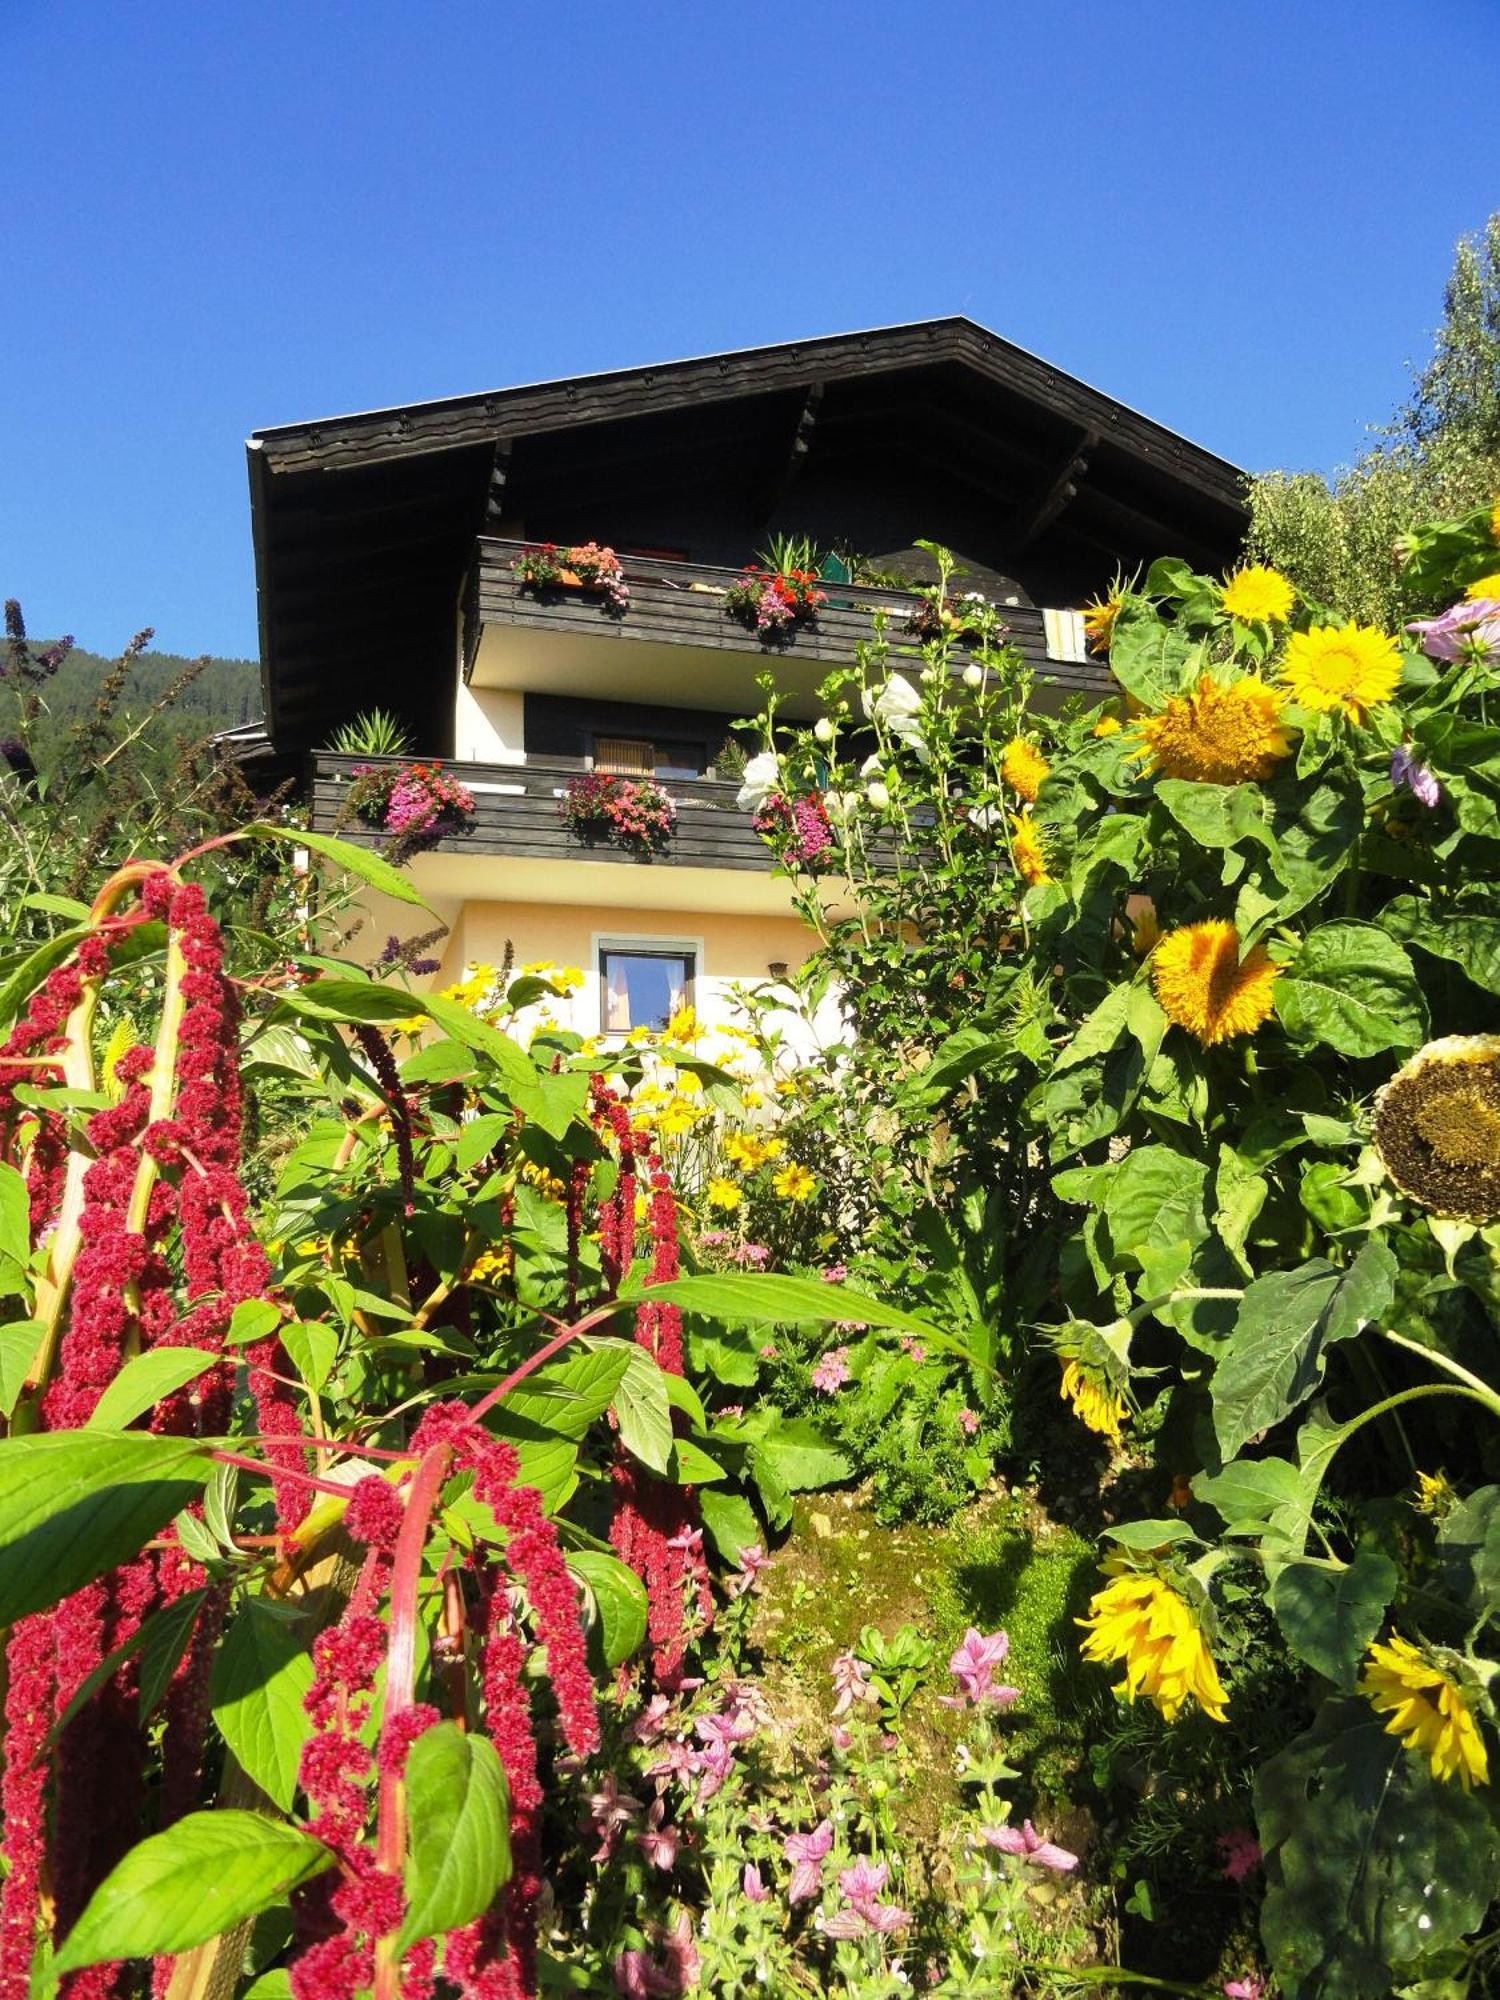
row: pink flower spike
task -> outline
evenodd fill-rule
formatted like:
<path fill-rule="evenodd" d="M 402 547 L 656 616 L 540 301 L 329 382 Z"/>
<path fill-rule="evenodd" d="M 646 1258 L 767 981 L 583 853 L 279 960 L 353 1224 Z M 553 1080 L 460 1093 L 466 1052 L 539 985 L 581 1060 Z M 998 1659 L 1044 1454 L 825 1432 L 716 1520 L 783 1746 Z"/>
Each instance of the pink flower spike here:
<path fill-rule="evenodd" d="M 980 1833 L 985 1842 L 1000 1851 L 1057 1872 L 1070 1872 L 1078 1866 L 1078 1856 L 1038 1835 L 1032 1822 L 1027 1818 L 1020 1828 L 1008 1825 L 981 1828 Z"/>
<path fill-rule="evenodd" d="M 785 1837 L 783 1847 L 786 1858 L 793 1863 L 793 1873 L 788 1890 L 788 1901 L 792 1904 L 819 1895 L 822 1885 L 822 1863 L 831 1850 L 833 1843 L 833 1829 L 831 1820 L 826 1818 L 809 1834 L 792 1834 Z"/>
<path fill-rule="evenodd" d="M 756 1904 L 765 1903 L 769 1898 L 769 1893 L 765 1886 L 758 1865 L 747 1862 L 744 1867 L 742 1875 L 742 1889 L 747 1901 Z"/>

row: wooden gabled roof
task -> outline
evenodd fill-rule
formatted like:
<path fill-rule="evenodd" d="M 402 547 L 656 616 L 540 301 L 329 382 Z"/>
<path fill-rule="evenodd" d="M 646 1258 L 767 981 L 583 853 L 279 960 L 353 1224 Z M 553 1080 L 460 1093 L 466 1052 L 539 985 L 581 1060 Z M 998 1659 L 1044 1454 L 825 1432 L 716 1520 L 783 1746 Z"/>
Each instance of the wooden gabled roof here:
<path fill-rule="evenodd" d="M 443 705 L 451 694 L 454 609 L 474 536 L 519 503 L 531 533 L 572 495 L 596 510 L 579 532 L 611 536 L 611 503 L 742 478 L 748 514 L 766 518 L 802 460 L 836 462 L 854 476 L 900 481 L 911 469 L 960 493 L 998 555 L 1029 549 L 1046 570 L 1103 585 L 1114 567 L 1169 552 L 1208 565 L 1230 560 L 1244 533 L 1243 474 L 1233 465 L 961 316 L 284 425 L 254 433 L 248 448 L 267 722 L 278 753 L 299 755 L 355 710 L 383 704 L 409 715 L 429 749 L 442 749 Z"/>

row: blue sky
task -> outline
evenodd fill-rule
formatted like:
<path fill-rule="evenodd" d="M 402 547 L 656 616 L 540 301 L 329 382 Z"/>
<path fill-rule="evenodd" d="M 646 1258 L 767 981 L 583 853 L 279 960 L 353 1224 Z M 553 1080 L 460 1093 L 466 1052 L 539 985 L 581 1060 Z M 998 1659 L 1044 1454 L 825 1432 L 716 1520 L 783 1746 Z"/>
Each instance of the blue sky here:
<path fill-rule="evenodd" d="M 0 339 L 0 593 L 22 597 L 31 628 L 109 650 L 148 620 L 168 650 L 254 653 L 256 632 L 242 440 L 257 425 L 960 310 L 1246 466 L 1337 466 L 1402 396 L 1408 362 L 1426 354 L 1455 240 L 1500 204 L 1491 100 L 1500 54 L 1497 0 L 928 0 L 925 4 L 517 6 L 505 0 L 3 1 L 0 196 L 8 297 Z"/>

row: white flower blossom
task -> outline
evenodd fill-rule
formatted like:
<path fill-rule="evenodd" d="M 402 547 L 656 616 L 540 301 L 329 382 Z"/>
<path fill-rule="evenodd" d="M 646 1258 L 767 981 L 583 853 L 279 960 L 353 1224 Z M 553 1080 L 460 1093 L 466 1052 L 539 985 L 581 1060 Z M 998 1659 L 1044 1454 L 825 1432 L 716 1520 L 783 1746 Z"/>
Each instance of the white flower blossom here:
<path fill-rule="evenodd" d="M 819 718 L 814 726 L 814 736 L 819 743 L 826 744 L 831 743 L 835 734 L 835 727 L 832 720 L 825 716 Z"/>
<path fill-rule="evenodd" d="M 867 786 L 867 796 L 870 803 L 876 810 L 883 811 L 890 806 L 890 794 L 886 784 L 874 780 Z"/>
<path fill-rule="evenodd" d="M 984 681 L 984 670 L 976 663 L 971 663 L 964 669 L 963 680 L 966 687 L 976 690 L 982 686 Z"/>
<path fill-rule="evenodd" d="M 745 766 L 736 802 L 739 810 L 756 814 L 762 809 L 768 796 L 779 788 L 780 777 L 778 760 L 773 752 L 764 751 L 751 758 Z"/>

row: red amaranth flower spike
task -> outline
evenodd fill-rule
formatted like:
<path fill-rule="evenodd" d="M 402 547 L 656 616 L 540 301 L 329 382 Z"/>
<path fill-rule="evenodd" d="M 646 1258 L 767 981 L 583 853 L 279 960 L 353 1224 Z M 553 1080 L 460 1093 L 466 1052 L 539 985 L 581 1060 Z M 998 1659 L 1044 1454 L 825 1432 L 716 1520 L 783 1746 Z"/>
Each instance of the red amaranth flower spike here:
<path fill-rule="evenodd" d="M 376 1028 L 368 1024 L 356 1024 L 353 1032 L 377 1077 L 389 1108 L 397 1153 L 398 1171 L 407 1216 L 413 1215 L 415 1173 L 411 1103 L 402 1085 L 398 1067 L 388 1043 Z"/>

